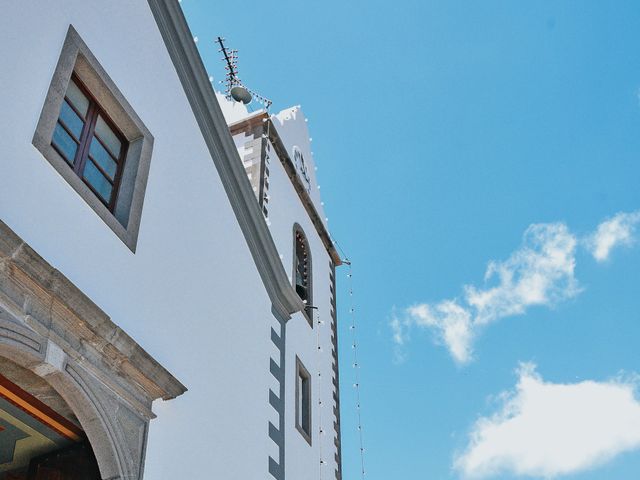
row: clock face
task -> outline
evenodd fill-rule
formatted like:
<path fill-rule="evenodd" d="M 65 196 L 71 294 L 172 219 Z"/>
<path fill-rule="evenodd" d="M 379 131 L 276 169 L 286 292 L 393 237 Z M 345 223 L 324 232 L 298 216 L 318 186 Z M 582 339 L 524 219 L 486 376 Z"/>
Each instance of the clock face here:
<path fill-rule="evenodd" d="M 303 184 L 308 193 L 310 193 L 311 187 L 311 183 L 307 166 L 301 151 L 297 146 L 293 146 L 293 160 L 297 173 Z"/>

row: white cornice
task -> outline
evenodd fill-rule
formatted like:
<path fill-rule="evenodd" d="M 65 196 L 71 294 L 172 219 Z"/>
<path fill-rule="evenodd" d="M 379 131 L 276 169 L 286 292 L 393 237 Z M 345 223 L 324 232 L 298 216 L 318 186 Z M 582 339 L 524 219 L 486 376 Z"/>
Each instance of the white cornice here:
<path fill-rule="evenodd" d="M 273 306 L 283 317 L 288 318 L 295 312 L 303 310 L 304 306 L 288 279 L 272 237 L 257 203 L 252 189 L 217 100 L 201 58 L 194 43 L 192 34 L 177 0 L 147 0 L 157 22 L 158 26 L 210 153 L 262 280 Z"/>

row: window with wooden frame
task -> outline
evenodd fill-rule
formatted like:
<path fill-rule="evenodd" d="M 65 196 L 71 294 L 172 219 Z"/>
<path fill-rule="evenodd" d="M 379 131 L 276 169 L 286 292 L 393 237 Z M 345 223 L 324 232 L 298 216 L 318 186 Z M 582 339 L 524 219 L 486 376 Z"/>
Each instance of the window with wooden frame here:
<path fill-rule="evenodd" d="M 74 171 L 110 211 L 114 210 L 128 145 L 127 141 L 76 75 L 72 75 L 61 108 L 53 134 L 52 145 Z"/>
<path fill-rule="evenodd" d="M 73 27 L 70 25 L 49 87 L 32 141 L 35 147 L 68 184 L 124 243 L 135 253 L 154 140 L 152 135 L 129 102 Z"/>
<path fill-rule="evenodd" d="M 311 325 L 312 313 L 313 307 L 311 259 L 310 251 L 306 237 L 299 226 L 294 226 L 294 271 L 295 281 L 294 285 L 298 295 L 305 305 L 305 312 Z"/>
<path fill-rule="evenodd" d="M 311 430 L 311 376 L 298 357 L 296 357 L 296 386 L 295 390 L 296 398 L 295 412 L 296 416 L 296 428 L 310 445 L 312 441 Z"/>

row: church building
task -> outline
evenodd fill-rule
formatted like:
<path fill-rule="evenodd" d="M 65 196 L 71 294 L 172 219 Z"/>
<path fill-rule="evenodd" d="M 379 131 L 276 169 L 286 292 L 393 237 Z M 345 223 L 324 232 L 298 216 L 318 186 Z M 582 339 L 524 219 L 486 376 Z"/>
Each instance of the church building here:
<path fill-rule="evenodd" d="M 214 90 L 177 0 L 98 1 L 94 0 L 27 0 L 6 3 L 0 16 L 0 124 L 3 134 L 0 140 L 0 480 L 327 479 L 341 479 L 340 418 L 335 271 L 343 263 L 328 232 L 305 117 L 299 105 L 274 114 L 265 109 L 249 112 L 244 104 Z"/>

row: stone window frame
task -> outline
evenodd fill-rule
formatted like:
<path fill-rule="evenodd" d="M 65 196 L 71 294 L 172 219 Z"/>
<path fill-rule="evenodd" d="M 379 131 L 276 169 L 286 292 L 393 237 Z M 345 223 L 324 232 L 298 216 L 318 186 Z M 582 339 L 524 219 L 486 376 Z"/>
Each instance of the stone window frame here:
<path fill-rule="evenodd" d="M 135 253 L 154 140 L 150 132 L 82 39 L 74 27 L 70 24 L 44 103 L 33 138 L 32 144 L 129 249 Z M 72 73 L 78 77 L 124 136 L 129 144 L 125 160 L 116 203 L 112 212 L 108 208 L 73 170 L 52 145 L 52 136 Z"/>
<path fill-rule="evenodd" d="M 313 328 L 313 311 L 315 308 L 313 304 L 313 290 L 314 286 L 313 277 L 313 260 L 309 241 L 307 236 L 299 223 L 294 223 L 293 228 L 293 271 L 292 282 L 294 289 L 296 288 L 297 260 L 298 246 L 302 245 L 306 253 L 307 285 L 307 294 L 306 303 L 302 298 L 304 305 L 302 312 L 311 328 Z"/>
<path fill-rule="evenodd" d="M 295 426 L 298 431 L 311 447 L 312 444 L 312 399 L 312 377 L 298 356 L 296 354 L 295 397 Z M 306 399 L 306 407 L 308 411 L 308 433 L 303 426 L 300 422 L 299 419 L 301 415 L 302 402 L 304 401 L 303 394 L 300 390 L 300 385 L 299 378 L 303 377 L 308 382 L 309 388 L 308 395 Z"/>

